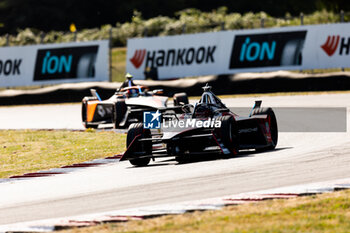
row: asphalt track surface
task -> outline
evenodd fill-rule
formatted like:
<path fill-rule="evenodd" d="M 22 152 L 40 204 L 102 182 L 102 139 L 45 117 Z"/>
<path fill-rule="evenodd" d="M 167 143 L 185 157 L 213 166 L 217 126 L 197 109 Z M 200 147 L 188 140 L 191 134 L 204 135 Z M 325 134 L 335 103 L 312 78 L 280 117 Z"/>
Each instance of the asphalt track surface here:
<path fill-rule="evenodd" d="M 81 169 L 77 171 L 61 175 L 0 183 L 0 225 L 19 222 L 101 212 L 152 205 L 194 200 L 293 185 L 345 178 L 349 177 L 350 165 L 350 133 L 300 133 L 280 133 L 277 149 L 271 152 L 259 153 L 252 151 L 244 151 L 237 157 L 226 159 L 212 156 L 205 158 L 195 159 L 188 163 L 180 164 L 170 159 L 157 160 L 146 167 L 134 168 L 127 162 L 118 162 L 98 167 Z M 35 128 L 57 128 L 82 129 L 80 121 L 80 105 L 72 104 L 59 105 L 52 105 L 0 108 L 0 120 L 2 129 Z M 330 94 L 328 95 L 291 96 L 262 97 L 263 106 L 280 107 L 350 107 L 350 94 Z M 255 98 L 243 98 L 223 99 L 228 106 L 245 107 L 251 107 Z M 21 119 L 20 123 L 15 121 Z"/>

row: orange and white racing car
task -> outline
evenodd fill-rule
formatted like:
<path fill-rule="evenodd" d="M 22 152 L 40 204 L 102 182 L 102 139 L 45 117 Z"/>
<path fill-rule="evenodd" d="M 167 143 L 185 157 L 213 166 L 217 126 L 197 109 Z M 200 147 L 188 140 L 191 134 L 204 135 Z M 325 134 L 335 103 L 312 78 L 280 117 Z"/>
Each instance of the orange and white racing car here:
<path fill-rule="evenodd" d="M 163 90 L 157 90 L 149 91 L 148 87 L 142 86 L 132 86 L 128 87 L 122 88 L 107 100 L 102 100 L 94 88 L 90 90 L 92 95 L 84 97 L 82 101 L 82 119 L 83 125 L 87 128 L 98 128 L 99 125 L 113 123 L 115 128 L 122 128 L 127 127 L 131 123 L 142 122 L 143 118 L 143 111 L 158 111 L 163 112 L 168 111 L 181 112 L 181 106 L 187 104 L 188 104 L 188 98 L 186 93 L 178 93 L 173 96 L 174 106 L 170 107 L 167 106 L 168 98 L 167 96 L 163 96 Z"/>

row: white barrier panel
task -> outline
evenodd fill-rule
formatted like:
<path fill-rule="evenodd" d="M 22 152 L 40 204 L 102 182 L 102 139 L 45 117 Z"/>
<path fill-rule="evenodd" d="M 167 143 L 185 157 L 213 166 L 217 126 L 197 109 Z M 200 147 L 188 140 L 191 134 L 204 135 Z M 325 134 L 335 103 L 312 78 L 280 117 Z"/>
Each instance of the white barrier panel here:
<path fill-rule="evenodd" d="M 108 40 L 103 41 L 83 42 L 55 44 L 13 47 L 4 47 L 0 48 L 0 87 L 23 86 L 32 86 L 63 83 L 76 82 L 103 81 L 108 81 L 109 77 L 109 52 Z"/>
<path fill-rule="evenodd" d="M 161 79 L 205 75 L 229 74 L 243 72 L 258 72 L 280 70 L 292 70 L 326 68 L 332 68 L 349 67 L 350 49 L 350 23 L 340 23 L 338 24 L 331 24 L 261 29 L 226 31 L 159 37 L 129 39 L 127 45 L 127 71 L 133 74 L 136 79 L 143 79 L 147 76 Z"/>

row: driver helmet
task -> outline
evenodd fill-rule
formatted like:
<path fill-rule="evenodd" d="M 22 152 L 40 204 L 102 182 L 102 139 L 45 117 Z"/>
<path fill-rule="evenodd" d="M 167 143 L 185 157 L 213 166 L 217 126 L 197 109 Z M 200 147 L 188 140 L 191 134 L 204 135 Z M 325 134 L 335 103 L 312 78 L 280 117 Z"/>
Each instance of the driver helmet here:
<path fill-rule="evenodd" d="M 135 89 L 129 89 L 129 96 L 132 97 L 137 97 L 138 95 L 138 91 Z"/>
<path fill-rule="evenodd" d="M 125 78 L 128 80 L 130 80 L 134 77 L 129 73 L 128 72 L 125 76 Z"/>
<path fill-rule="evenodd" d="M 200 105 L 196 106 L 195 110 L 194 115 L 196 118 L 205 118 L 212 117 L 212 111 L 210 107 L 206 104 L 198 104 Z"/>

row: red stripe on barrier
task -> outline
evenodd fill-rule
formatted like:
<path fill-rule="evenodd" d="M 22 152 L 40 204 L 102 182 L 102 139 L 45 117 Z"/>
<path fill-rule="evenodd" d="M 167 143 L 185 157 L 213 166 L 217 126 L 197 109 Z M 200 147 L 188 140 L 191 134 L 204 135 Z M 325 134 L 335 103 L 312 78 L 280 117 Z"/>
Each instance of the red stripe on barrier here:
<path fill-rule="evenodd" d="M 122 216 L 104 216 L 94 219 L 95 220 L 102 223 L 103 222 L 126 222 L 130 219 L 128 217 Z"/>
<path fill-rule="evenodd" d="M 62 221 L 62 223 L 55 224 L 55 230 L 64 229 L 64 228 L 81 227 L 94 226 L 99 224 L 99 222 L 93 221 L 83 221 L 69 220 L 67 221 Z"/>
<path fill-rule="evenodd" d="M 75 227 L 83 227 L 94 226 L 102 223 L 111 222 L 126 222 L 132 220 L 142 220 L 143 218 L 144 217 L 132 216 L 101 216 L 92 219 L 86 220 L 64 220 L 54 224 L 55 231 L 56 230 Z"/>
<path fill-rule="evenodd" d="M 287 199 L 297 197 L 300 195 L 298 194 L 258 194 L 256 195 L 246 195 L 238 196 L 230 198 L 231 197 L 225 198 L 224 197 L 224 201 L 228 201 L 235 202 L 235 201 L 242 202 L 247 202 L 252 201 L 252 202 L 269 200 L 276 199 Z"/>
<path fill-rule="evenodd" d="M 26 173 L 22 175 L 17 175 L 9 177 L 9 178 L 13 179 L 14 178 L 24 178 L 39 177 L 49 176 L 58 174 L 62 174 L 63 173 L 55 172 L 39 172 L 37 173 Z"/>
<path fill-rule="evenodd" d="M 8 177 L 11 179 L 20 178 L 27 178 L 42 177 L 60 174 L 66 173 L 64 172 L 38 172 L 36 173 L 26 173 L 22 175 L 16 175 Z M 80 168 L 97 166 L 105 164 L 106 163 L 79 163 L 75 164 L 63 166 L 60 168 Z M 122 154 L 118 154 L 113 156 L 105 158 L 106 159 L 120 159 L 122 156 Z"/>
<path fill-rule="evenodd" d="M 109 157 L 104 158 L 106 159 L 120 159 L 122 156 L 122 154 L 118 154 L 118 155 L 111 156 Z"/>
<path fill-rule="evenodd" d="M 64 166 L 60 167 L 63 168 L 70 168 L 83 167 L 87 167 L 98 166 L 103 164 L 105 163 L 78 163 L 76 164 Z"/>
<path fill-rule="evenodd" d="M 102 223 L 103 222 L 126 222 L 130 220 L 140 220 L 144 219 L 142 217 L 130 216 L 120 216 L 118 215 L 114 216 L 110 216 L 106 215 L 108 216 L 104 216 L 98 217 L 93 219 L 93 221 L 97 221 Z"/>
<path fill-rule="evenodd" d="M 289 198 L 292 198 L 300 196 L 299 194 L 287 193 L 286 194 L 282 193 L 277 193 L 275 194 L 264 194 L 262 195 L 267 195 L 271 196 L 275 198 L 287 198 L 285 199 Z"/>
<path fill-rule="evenodd" d="M 249 203 L 255 202 L 257 201 L 248 200 L 250 201 L 240 200 L 236 200 L 224 199 L 223 201 L 225 206 L 232 205 L 239 205 Z"/>

